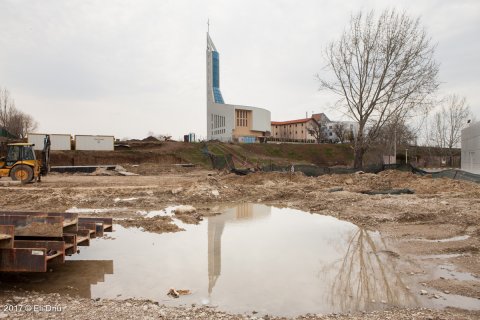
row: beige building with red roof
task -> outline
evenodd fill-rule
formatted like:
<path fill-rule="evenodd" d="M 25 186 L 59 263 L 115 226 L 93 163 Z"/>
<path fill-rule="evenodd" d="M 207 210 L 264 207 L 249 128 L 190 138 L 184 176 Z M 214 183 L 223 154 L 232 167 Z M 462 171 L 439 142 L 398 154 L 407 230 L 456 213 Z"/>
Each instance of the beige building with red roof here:
<path fill-rule="evenodd" d="M 338 132 L 335 127 L 338 125 L 342 125 L 341 130 L 346 130 L 350 132 L 353 137 L 355 137 L 358 130 L 358 124 L 351 121 L 332 121 L 323 113 L 317 113 L 308 118 L 304 118 L 295 120 L 283 121 L 271 121 L 271 135 L 268 141 L 314 143 L 317 141 L 315 136 L 310 133 L 313 129 L 316 131 L 320 130 L 319 135 L 320 142 L 328 142 L 335 143 L 339 142 L 336 132 Z"/>
<path fill-rule="evenodd" d="M 283 141 L 296 142 L 294 141 L 303 142 L 315 142 L 315 137 L 308 132 L 308 128 L 315 127 L 317 126 L 315 119 L 311 118 L 303 118 L 305 119 L 300 119 L 280 122 L 274 121 L 271 122 L 271 140 Z"/>

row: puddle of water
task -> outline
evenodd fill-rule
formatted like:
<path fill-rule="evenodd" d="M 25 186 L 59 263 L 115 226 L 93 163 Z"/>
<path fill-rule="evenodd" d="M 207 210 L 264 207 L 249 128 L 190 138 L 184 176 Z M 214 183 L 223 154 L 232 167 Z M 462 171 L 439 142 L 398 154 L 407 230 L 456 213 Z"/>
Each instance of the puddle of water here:
<path fill-rule="evenodd" d="M 171 211 L 163 210 L 156 210 L 152 211 L 137 211 L 136 213 L 141 216 L 147 218 L 159 217 L 164 216 L 168 216 L 173 217 L 174 215 Z"/>
<path fill-rule="evenodd" d="M 432 276 L 433 279 L 442 277 L 446 279 L 454 279 L 462 281 L 468 281 L 472 280 L 474 281 L 478 281 L 479 279 L 472 274 L 471 273 L 456 271 L 454 266 L 452 265 L 448 265 L 442 264 L 440 265 L 436 265 L 433 269 L 432 274 L 431 272 Z"/>
<path fill-rule="evenodd" d="M 480 310 L 479 299 L 459 295 L 451 294 L 445 294 L 439 291 L 433 291 L 440 295 L 440 299 L 429 299 L 431 304 L 437 308 L 442 308 L 454 306 L 457 308 L 469 310 Z"/>
<path fill-rule="evenodd" d="M 454 279 L 462 281 L 469 281 L 471 280 L 476 281 L 480 280 L 471 273 L 458 271 L 453 264 L 446 264 L 445 260 L 451 259 L 463 256 L 465 254 L 435 254 L 433 255 L 428 255 L 418 256 L 419 259 L 426 260 L 431 260 L 430 265 L 430 269 L 427 275 L 427 279 L 437 279 L 441 277 L 448 279 Z"/>
<path fill-rule="evenodd" d="M 80 295 L 93 298 L 147 298 L 168 305 L 208 304 L 229 312 L 238 313 L 256 311 L 262 314 L 293 316 L 308 313 L 326 313 L 381 309 L 393 306 L 415 307 L 420 304 L 416 295 L 409 291 L 398 271 L 401 261 L 393 254 L 388 254 L 388 248 L 378 232 L 365 231 L 350 223 L 333 218 L 290 209 L 282 209 L 256 204 L 243 204 L 235 207 L 222 209 L 223 214 L 207 218 L 198 225 L 189 225 L 186 232 L 163 234 L 153 234 L 134 228 L 128 229 L 115 225 L 114 240 L 96 239 L 78 255 L 70 257 L 66 265 L 57 267 L 54 272 L 36 276 L 43 280 L 33 284 L 26 280 L 38 291 L 50 291 L 60 286 L 74 286 Z M 175 299 L 169 297 L 165 294 L 172 288 L 191 290 L 192 294 Z M 172 212 L 168 208 L 162 212 Z"/>
<path fill-rule="evenodd" d="M 454 258 L 459 257 L 461 257 L 465 255 L 461 253 L 454 253 L 452 254 L 439 254 L 423 255 L 417 256 L 418 259 L 429 260 L 433 260 L 437 259 L 441 260 Z"/>
<path fill-rule="evenodd" d="M 142 211 L 137 211 L 137 215 L 138 214 L 144 217 L 149 218 L 157 217 L 162 216 L 167 216 L 175 218 L 174 217 L 174 211 L 178 206 L 171 206 L 162 210 Z"/>
<path fill-rule="evenodd" d="M 414 241 L 433 242 L 448 242 L 461 241 L 469 239 L 471 237 L 468 235 L 463 235 L 461 236 L 457 236 L 449 238 L 432 240 L 433 239 L 413 239 Z"/>

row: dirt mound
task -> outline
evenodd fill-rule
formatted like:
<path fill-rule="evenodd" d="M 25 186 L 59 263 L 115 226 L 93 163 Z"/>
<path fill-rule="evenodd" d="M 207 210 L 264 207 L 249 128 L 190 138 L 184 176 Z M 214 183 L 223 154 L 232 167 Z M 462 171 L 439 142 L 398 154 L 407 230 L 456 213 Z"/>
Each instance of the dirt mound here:
<path fill-rule="evenodd" d="M 171 217 L 159 216 L 161 217 L 146 218 L 142 218 L 130 219 L 115 221 L 125 227 L 132 227 L 143 228 L 145 231 L 161 233 L 166 232 L 172 232 L 185 231 L 173 223 L 173 219 Z"/>
<path fill-rule="evenodd" d="M 307 177 L 303 173 L 299 172 L 292 173 L 286 172 L 256 172 L 245 176 L 241 176 L 230 174 L 225 177 L 225 181 L 233 183 L 253 185 L 263 185 L 269 182 L 283 182 L 290 181 L 296 183 L 303 183 L 312 179 Z"/>
<path fill-rule="evenodd" d="M 405 223 L 406 222 L 417 222 L 430 221 L 435 219 L 435 214 L 431 213 L 421 212 L 403 212 L 396 220 L 396 221 Z"/>
<path fill-rule="evenodd" d="M 147 137 L 141 140 L 144 142 L 159 142 L 160 140 L 152 136 L 148 136 L 150 137 Z"/>

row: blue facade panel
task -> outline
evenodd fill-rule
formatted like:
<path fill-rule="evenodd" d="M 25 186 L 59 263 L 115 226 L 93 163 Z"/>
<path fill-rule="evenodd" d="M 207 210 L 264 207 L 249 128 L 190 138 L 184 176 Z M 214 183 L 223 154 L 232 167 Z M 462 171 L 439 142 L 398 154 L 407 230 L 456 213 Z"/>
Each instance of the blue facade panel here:
<path fill-rule="evenodd" d="M 215 102 L 216 103 L 220 104 L 224 104 L 224 101 L 221 93 L 219 88 L 213 87 L 213 91 Z"/>
<path fill-rule="evenodd" d="M 215 99 L 215 103 L 224 104 L 224 101 L 220 90 L 219 67 L 219 54 L 217 51 L 213 51 L 212 54 L 212 69 L 213 79 L 212 79 L 214 99 Z"/>
<path fill-rule="evenodd" d="M 219 88 L 219 55 L 217 51 L 213 51 L 212 54 L 212 58 L 213 76 L 213 87 Z"/>

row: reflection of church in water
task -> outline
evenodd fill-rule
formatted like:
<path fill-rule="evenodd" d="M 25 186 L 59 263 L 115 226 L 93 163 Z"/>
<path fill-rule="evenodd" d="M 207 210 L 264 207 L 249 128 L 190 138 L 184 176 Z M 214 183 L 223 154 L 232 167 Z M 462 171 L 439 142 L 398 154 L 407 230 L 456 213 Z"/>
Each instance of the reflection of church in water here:
<path fill-rule="evenodd" d="M 237 206 L 223 210 L 221 215 L 214 216 L 208 218 L 208 266 L 209 286 L 208 291 L 210 295 L 217 281 L 221 274 L 221 240 L 225 225 L 227 224 L 241 223 L 251 219 L 260 219 L 270 216 L 271 210 L 270 206 L 248 203 L 244 203 Z"/>

